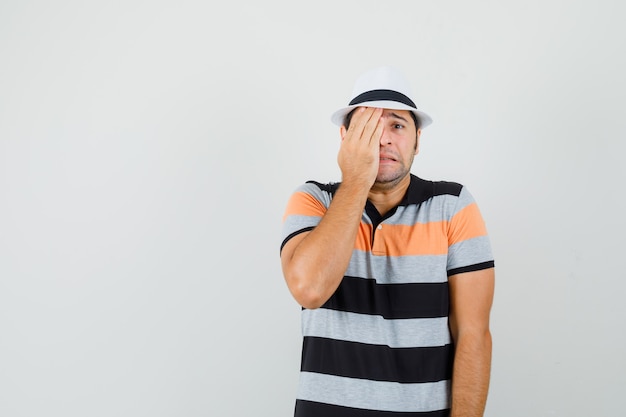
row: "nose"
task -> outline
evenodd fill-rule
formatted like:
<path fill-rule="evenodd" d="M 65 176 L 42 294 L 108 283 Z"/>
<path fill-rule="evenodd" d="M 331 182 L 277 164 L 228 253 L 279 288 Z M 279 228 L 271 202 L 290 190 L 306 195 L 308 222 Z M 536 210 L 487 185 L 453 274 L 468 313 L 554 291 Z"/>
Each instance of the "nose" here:
<path fill-rule="evenodd" d="M 387 131 L 387 129 L 384 129 L 380 139 L 380 145 L 383 146 L 391 144 L 391 138 Z"/>

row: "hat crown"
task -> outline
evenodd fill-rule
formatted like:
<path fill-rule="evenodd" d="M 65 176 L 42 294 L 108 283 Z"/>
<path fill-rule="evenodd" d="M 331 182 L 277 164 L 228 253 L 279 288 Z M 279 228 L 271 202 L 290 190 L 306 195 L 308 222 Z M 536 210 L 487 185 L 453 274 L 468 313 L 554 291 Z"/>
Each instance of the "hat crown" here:
<path fill-rule="evenodd" d="M 338 126 L 342 126 L 345 121 L 345 117 L 356 107 L 362 106 L 387 109 L 402 110 L 406 110 L 412 112 L 418 120 L 418 127 L 423 128 L 431 124 L 433 120 L 429 115 L 418 109 L 412 98 L 412 90 L 410 84 L 401 71 L 391 66 L 380 66 L 364 73 L 357 78 L 353 86 L 352 95 L 348 105 L 335 111 L 331 116 L 331 121 Z"/>
<path fill-rule="evenodd" d="M 353 99 L 363 93 L 376 90 L 390 90 L 402 93 L 403 94 L 408 97 L 412 97 L 411 87 L 408 81 L 398 69 L 390 66 L 382 66 L 368 71 L 359 77 L 355 82 L 352 93 L 352 97 Z"/>

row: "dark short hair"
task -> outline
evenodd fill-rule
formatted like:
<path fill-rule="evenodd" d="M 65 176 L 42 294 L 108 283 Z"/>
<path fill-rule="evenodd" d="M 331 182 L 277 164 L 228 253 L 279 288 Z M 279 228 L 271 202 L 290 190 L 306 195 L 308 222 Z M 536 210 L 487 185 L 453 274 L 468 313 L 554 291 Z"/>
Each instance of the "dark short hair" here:
<path fill-rule="evenodd" d="M 346 129 L 348 129 L 352 118 L 353 114 L 357 108 L 355 108 L 349 112 L 345 117 L 344 119 L 344 123 L 343 123 Z M 416 131 L 420 128 L 420 124 L 418 119 L 416 115 L 413 112 L 409 111 L 410 114 L 414 122 L 416 129 Z"/>

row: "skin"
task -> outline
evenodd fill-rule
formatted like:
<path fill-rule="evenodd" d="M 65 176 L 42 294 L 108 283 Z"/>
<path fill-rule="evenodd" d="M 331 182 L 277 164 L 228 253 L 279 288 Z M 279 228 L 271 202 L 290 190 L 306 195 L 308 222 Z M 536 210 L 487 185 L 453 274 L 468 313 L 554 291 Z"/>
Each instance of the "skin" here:
<path fill-rule="evenodd" d="M 287 242 L 283 248 L 281 256 L 282 269 L 288 288 L 297 302 L 307 309 L 319 308 L 330 298 L 340 284 L 349 263 L 365 203 L 369 199 L 382 215 L 400 203 L 410 183 L 410 168 L 418 152 L 421 130 L 417 129 L 408 111 L 361 107 L 357 109 L 348 128 L 340 127 L 341 144 L 337 159 L 342 175 L 342 182 L 323 218 L 315 229 L 298 235 Z M 494 272 L 492 268 L 486 270 L 464 273 L 449 277 L 450 307 L 449 324 L 455 347 L 455 357 L 452 381 L 452 406 L 451 417 L 474 417 L 483 415 L 488 390 L 491 358 L 491 337 L 489 329 L 489 319 L 494 287 Z"/>
<path fill-rule="evenodd" d="M 450 306 L 449 323 L 452 336 L 455 346 L 455 355 L 452 380 L 452 398 L 451 417 L 478 417 L 483 416 L 489 387 L 492 344 L 491 334 L 489 328 L 489 317 L 493 299 L 495 276 L 493 267 L 488 269 L 449 276 Z"/>

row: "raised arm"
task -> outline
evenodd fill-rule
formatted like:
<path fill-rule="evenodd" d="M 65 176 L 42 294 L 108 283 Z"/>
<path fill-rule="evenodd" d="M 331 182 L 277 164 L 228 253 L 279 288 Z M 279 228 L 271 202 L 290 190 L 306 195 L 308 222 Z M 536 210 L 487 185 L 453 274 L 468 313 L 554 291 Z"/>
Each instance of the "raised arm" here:
<path fill-rule="evenodd" d="M 378 174 L 378 158 L 383 125 L 379 121 L 383 110 L 371 108 L 358 108 L 348 130 L 341 128 L 342 141 L 338 156 L 338 163 L 342 173 L 342 181 L 321 221 L 312 231 L 299 234 L 288 241 L 282 249 L 281 258 L 283 273 L 289 289 L 298 303 L 306 308 L 317 308 L 324 304 L 338 287 L 349 263 L 368 193 Z"/>
<path fill-rule="evenodd" d="M 489 317 L 493 299 L 495 275 L 493 268 L 463 273 L 449 277 L 450 301 L 450 312 L 449 319 L 450 327 L 455 346 L 455 354 L 452 381 L 452 406 L 451 417 L 478 417 L 483 416 L 487 398 L 490 376 L 492 341 L 489 326 Z"/>

